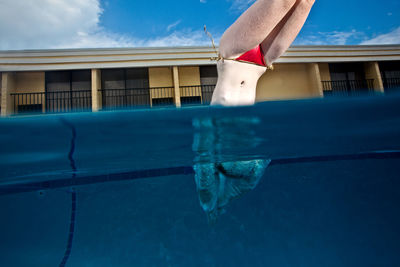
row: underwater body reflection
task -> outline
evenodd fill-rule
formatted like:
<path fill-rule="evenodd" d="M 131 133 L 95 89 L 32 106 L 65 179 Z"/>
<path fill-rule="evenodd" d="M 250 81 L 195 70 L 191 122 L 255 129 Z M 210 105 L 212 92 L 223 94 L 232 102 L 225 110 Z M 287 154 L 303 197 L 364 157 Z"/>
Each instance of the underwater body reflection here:
<path fill-rule="evenodd" d="M 195 131 L 193 149 L 196 155 L 194 168 L 195 172 L 195 180 L 201 207 L 206 212 L 209 222 L 215 223 L 219 214 L 225 212 L 225 209 L 230 202 L 256 187 L 270 161 L 263 159 L 237 160 L 235 161 L 223 161 L 228 155 L 223 151 L 233 148 L 246 151 L 250 154 L 251 147 L 257 147 L 261 139 L 256 137 L 253 127 L 261 121 L 256 117 L 229 117 L 225 118 L 211 117 L 192 120 Z"/>
<path fill-rule="evenodd" d="M 399 97 L 386 98 L 268 103 L 240 109 L 196 109 L 106 113 L 17 118 L 0 121 L 1 138 L 0 187 L 0 266 L 59 266 L 65 255 L 69 256 L 65 266 L 357 266 L 399 266 L 400 215 L 397 211 L 400 200 L 400 122 Z M 69 248 L 69 234 L 74 237 Z M 74 214 L 74 230 L 70 225 Z"/>

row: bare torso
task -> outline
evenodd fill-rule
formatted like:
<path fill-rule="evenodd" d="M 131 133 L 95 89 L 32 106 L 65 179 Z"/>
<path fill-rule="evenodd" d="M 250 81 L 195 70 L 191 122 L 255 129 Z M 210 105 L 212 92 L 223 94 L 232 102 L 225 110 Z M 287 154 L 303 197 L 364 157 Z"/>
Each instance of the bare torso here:
<path fill-rule="evenodd" d="M 219 76 L 217 84 L 213 94 L 211 104 L 230 106 L 245 105 L 252 105 L 255 101 L 256 87 L 259 79 L 264 73 L 266 71 L 266 67 L 256 65 L 232 60 L 219 60 L 217 63 L 218 74 Z"/>
<path fill-rule="evenodd" d="M 266 70 L 266 67 L 235 61 L 233 60 L 247 51 L 254 49 L 257 45 L 261 45 L 265 64 L 270 68 L 275 61 L 283 54 L 294 40 L 301 29 L 308 15 L 315 0 L 257 0 L 254 4 L 239 17 L 225 32 L 220 41 L 219 52 L 220 58 L 232 59 L 230 60 L 219 60 L 217 64 L 218 72 L 218 81 L 212 99 L 211 104 L 216 105 L 233 106 L 242 105 L 251 105 L 255 103 L 256 88 L 258 80 Z"/>

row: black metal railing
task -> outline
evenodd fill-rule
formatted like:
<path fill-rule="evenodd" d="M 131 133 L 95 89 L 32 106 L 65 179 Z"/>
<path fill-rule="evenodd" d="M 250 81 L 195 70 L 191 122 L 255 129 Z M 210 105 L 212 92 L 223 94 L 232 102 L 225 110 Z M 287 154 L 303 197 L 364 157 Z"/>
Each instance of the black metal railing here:
<path fill-rule="evenodd" d="M 14 114 L 31 113 L 60 112 L 85 111 L 91 109 L 92 101 L 91 90 L 76 90 L 72 91 L 19 93 L 12 93 L 11 96 L 13 100 Z M 170 106 L 174 105 L 174 87 L 152 87 L 150 88 L 114 89 L 100 89 L 102 104 L 102 109 L 106 110 L 110 110 L 122 108 L 149 107 L 166 106 Z M 181 101 L 182 105 L 192 105 L 209 104 L 215 85 L 197 85 L 195 86 L 184 86 L 180 87 L 181 93 Z"/>
<path fill-rule="evenodd" d="M 400 78 L 385 78 L 384 80 L 383 78 L 383 83 L 385 91 L 389 91 L 389 92 L 393 90 L 394 89 L 400 89 Z"/>
<path fill-rule="evenodd" d="M 131 107 L 146 106 L 150 106 L 150 92 L 149 88 L 137 88 L 133 89 L 101 89 L 102 95 L 102 109 L 111 109 Z"/>
<path fill-rule="evenodd" d="M 216 85 L 201 85 L 202 99 L 202 104 L 206 104 L 206 105 L 210 104 L 212 96 L 213 93 Z"/>
<path fill-rule="evenodd" d="M 45 92 L 21 93 L 10 93 L 13 100 L 14 114 L 29 113 L 57 112 L 85 111 L 91 109 L 91 90 L 77 90 L 73 91 Z"/>
<path fill-rule="evenodd" d="M 47 92 L 45 93 L 46 97 L 46 112 L 61 112 L 80 111 L 91 110 L 92 99 L 91 94 L 91 90 L 75 90 L 73 91 Z"/>
<path fill-rule="evenodd" d="M 193 86 L 180 86 L 181 103 L 183 106 L 186 105 L 198 105 L 202 104 L 202 89 L 200 85 L 197 85 Z"/>
<path fill-rule="evenodd" d="M 107 110 L 121 109 L 134 108 L 141 108 L 155 106 L 166 106 L 174 104 L 174 87 L 152 87 L 150 88 L 141 88 L 119 89 L 103 89 L 99 90 L 102 94 L 102 109 Z"/>
<path fill-rule="evenodd" d="M 36 112 L 40 113 L 45 112 L 44 106 L 45 104 L 45 93 L 43 92 L 37 92 L 33 93 L 12 93 L 10 94 L 13 100 L 14 114 L 23 113 L 32 113 Z"/>
<path fill-rule="evenodd" d="M 357 95 L 374 94 L 374 79 L 365 79 L 363 80 L 351 80 L 329 81 L 322 81 L 323 88 L 324 92 L 324 95 L 333 95 L 338 96 L 349 95 L 354 96 L 352 95 Z"/>
<path fill-rule="evenodd" d="M 216 85 L 197 85 L 193 86 L 181 86 L 180 88 L 181 92 L 181 101 L 182 105 L 194 105 L 203 104 L 208 105 L 211 101 L 212 95 Z"/>
<path fill-rule="evenodd" d="M 175 95 L 174 91 L 174 87 L 151 87 L 150 90 L 151 106 L 154 107 L 166 106 L 170 106 L 174 105 L 174 95 Z"/>

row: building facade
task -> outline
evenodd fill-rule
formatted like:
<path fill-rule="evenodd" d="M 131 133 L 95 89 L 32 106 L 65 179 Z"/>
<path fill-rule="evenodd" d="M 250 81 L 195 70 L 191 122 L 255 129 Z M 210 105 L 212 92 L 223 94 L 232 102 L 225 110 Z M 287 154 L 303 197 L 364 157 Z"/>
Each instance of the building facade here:
<path fill-rule="evenodd" d="M 135 108 L 165 106 L 173 106 L 180 107 L 190 105 L 209 104 L 217 79 L 216 62 L 210 59 L 215 56 L 215 51 L 208 47 L 187 47 L 171 48 L 162 48 L 84 49 L 51 50 L 0 51 L 1 115 L 6 116 L 15 114 L 81 111 L 95 111 L 125 108 Z M 275 63 L 273 71 L 267 71 L 260 79 L 257 86 L 257 101 L 309 98 L 337 95 L 349 95 L 400 92 L 400 45 L 387 45 L 383 46 L 304 46 L 292 47 Z"/>

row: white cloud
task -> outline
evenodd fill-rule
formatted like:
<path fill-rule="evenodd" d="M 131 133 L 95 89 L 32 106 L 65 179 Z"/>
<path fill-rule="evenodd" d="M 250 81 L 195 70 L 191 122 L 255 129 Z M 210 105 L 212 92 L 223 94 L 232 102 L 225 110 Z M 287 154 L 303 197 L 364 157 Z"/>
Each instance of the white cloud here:
<path fill-rule="evenodd" d="M 0 2 L 0 37 L 0 49 L 12 49 L 50 47 L 57 46 L 63 43 L 67 44 L 76 40 L 85 38 L 89 35 L 98 33 L 101 30 L 99 26 L 99 20 L 102 10 L 98 0 L 87 0 L 83 1 L 79 0 L 62 1 L 42 0 L 30 0 L 22 1 L 4 0 Z"/>
<path fill-rule="evenodd" d="M 206 3 L 208 1 L 204 0 L 200 0 L 200 3 Z"/>
<path fill-rule="evenodd" d="M 110 32 L 100 26 L 100 18 L 103 11 L 99 0 L 26 0 L 22 1 L 10 0 L 0 0 L 0 49 L 4 50 L 25 49 L 64 48 L 86 48 L 119 47 L 160 46 L 209 45 L 209 42 L 202 30 L 194 31 L 190 29 L 179 31 L 175 31 L 166 36 L 148 39 L 139 39 L 132 36 L 118 34 Z M 171 24 L 168 30 L 172 30 L 179 22 L 175 25 Z"/>
<path fill-rule="evenodd" d="M 181 23 L 181 20 L 179 20 L 167 26 L 167 30 L 168 32 L 172 29 L 174 28 Z"/>
<path fill-rule="evenodd" d="M 295 42 L 296 45 L 343 45 L 347 44 L 351 41 L 362 39 L 365 35 L 364 33 L 354 30 L 351 31 L 342 31 L 322 32 L 318 32 L 314 34 L 303 37 L 298 37 Z"/>
<path fill-rule="evenodd" d="M 400 44 L 400 27 L 398 27 L 398 28 L 388 33 L 379 35 L 369 40 L 367 40 L 361 43 L 363 45 L 382 44 Z"/>
<path fill-rule="evenodd" d="M 252 4 L 257 0 L 227 0 L 233 3 L 232 4 L 231 9 L 238 12 L 241 12 L 245 10 Z"/>
<path fill-rule="evenodd" d="M 210 46 L 211 42 L 210 41 L 203 31 L 197 30 L 199 31 L 186 30 L 181 31 L 176 31 L 171 34 L 167 36 L 150 39 L 143 41 L 146 46 L 156 47 L 171 46 L 171 45 L 176 46 Z"/>

